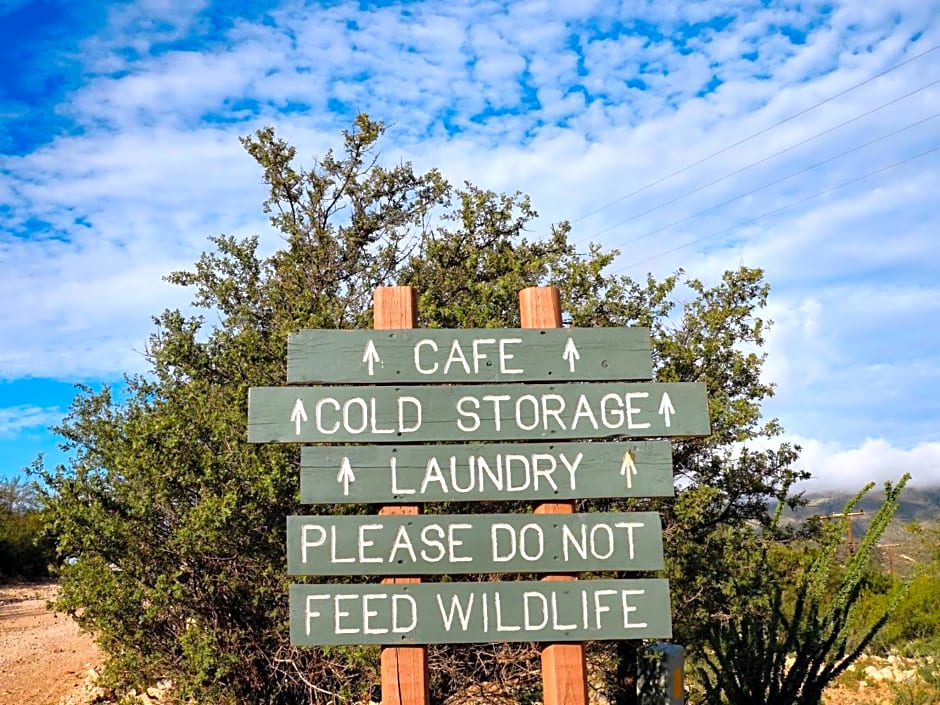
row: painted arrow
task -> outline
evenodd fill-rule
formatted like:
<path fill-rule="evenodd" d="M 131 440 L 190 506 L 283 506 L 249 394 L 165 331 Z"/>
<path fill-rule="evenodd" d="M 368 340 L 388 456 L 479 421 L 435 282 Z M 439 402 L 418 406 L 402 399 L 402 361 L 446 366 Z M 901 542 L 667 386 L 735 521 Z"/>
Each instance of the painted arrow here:
<path fill-rule="evenodd" d="M 671 415 L 675 413 L 675 409 L 672 404 L 671 399 L 668 394 L 664 391 L 659 408 L 658 413 L 664 417 L 664 423 L 668 429 L 671 425 Z"/>
<path fill-rule="evenodd" d="M 632 489 L 632 478 L 637 475 L 638 471 L 636 466 L 633 452 L 628 450 L 624 454 L 623 460 L 620 471 L 620 474 L 626 478 L 626 485 L 628 489 Z"/>
<path fill-rule="evenodd" d="M 573 338 L 568 338 L 562 356 L 563 360 L 567 361 L 571 372 L 575 372 L 575 361 L 580 359 L 580 355 L 575 345 Z"/>
<path fill-rule="evenodd" d="M 302 400 L 298 398 L 295 403 L 290 417 L 290 421 L 295 423 L 295 429 L 296 435 L 301 435 L 301 424 L 308 420 L 307 414 Z"/>
<path fill-rule="evenodd" d="M 348 457 L 343 457 L 341 464 L 341 466 L 336 478 L 338 482 L 342 483 L 344 496 L 348 496 L 350 483 L 355 481 L 355 476 L 352 470 L 351 464 Z"/>
<path fill-rule="evenodd" d="M 368 374 L 373 377 L 374 371 L 374 364 L 381 361 L 373 341 L 370 339 L 367 343 L 362 360 L 363 363 L 367 364 L 368 368 Z"/>

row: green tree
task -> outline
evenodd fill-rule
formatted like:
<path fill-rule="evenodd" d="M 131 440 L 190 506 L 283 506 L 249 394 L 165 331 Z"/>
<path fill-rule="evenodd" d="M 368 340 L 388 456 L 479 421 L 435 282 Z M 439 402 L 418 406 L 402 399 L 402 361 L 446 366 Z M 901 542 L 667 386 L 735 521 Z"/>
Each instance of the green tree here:
<path fill-rule="evenodd" d="M 758 269 L 729 270 L 715 287 L 675 277 L 637 281 L 604 273 L 616 255 L 593 246 L 581 254 L 569 240 L 570 227 L 564 222 L 543 238 L 530 239 L 525 230 L 537 214 L 525 196 L 498 194 L 469 185 L 455 189 L 435 170 L 418 175 L 409 163 L 383 168 L 374 151 L 383 126 L 360 115 L 337 155 L 330 151 L 301 169 L 294 149 L 265 128 L 242 143 L 261 168 L 270 195 L 263 204 L 285 245 L 268 257 L 259 256 L 257 238 L 215 237 L 192 271 L 172 273 L 169 281 L 193 289 L 195 306 L 219 323 L 169 310 L 157 317 L 148 348 L 149 373 L 127 378 L 119 399 L 110 388 L 81 390 L 59 429 L 71 458 L 66 466 L 38 471 L 49 489 L 50 525 L 69 564 L 63 571 L 59 605 L 96 633 L 109 658 L 109 675 L 121 683 L 171 676 L 181 695 L 194 694 L 203 702 L 337 702 L 361 698 L 378 682 L 376 648 L 295 649 L 287 641 L 284 516 L 311 510 L 297 505 L 298 447 L 245 443 L 248 387 L 285 384 L 287 335 L 301 328 L 370 328 L 372 294 L 377 285 L 410 284 L 418 289 L 421 326 L 497 327 L 518 325 L 518 289 L 549 284 L 560 287 L 565 311 L 575 326 L 645 325 L 651 328 L 657 379 L 706 382 L 713 436 L 675 445 L 675 468 L 683 483 L 676 499 L 585 504 L 585 508 L 645 505 L 663 512 L 680 640 L 697 640 L 705 621 L 722 608 L 727 582 L 714 566 L 733 564 L 718 535 L 752 521 L 767 522 L 766 499 L 786 500 L 786 470 L 796 453 L 789 447 L 753 453 L 747 447 L 781 432 L 776 422 L 761 422 L 760 404 L 774 389 L 760 379 L 765 322 L 758 316 L 769 292 Z M 439 647 L 432 650 L 437 701 L 472 682 L 499 679 L 521 693 L 538 693 L 537 651 L 530 646 L 493 645 L 481 648 Z M 593 653 L 621 664 L 630 663 L 630 647 L 601 644 Z M 630 671 L 614 668 L 614 696 Z M 364 511 L 369 508 L 323 506 L 313 512 Z"/>
<path fill-rule="evenodd" d="M 42 509 L 40 496 L 32 486 L 19 477 L 0 480 L 0 578 L 43 578 L 48 576 L 49 568 L 54 559 L 54 549 L 52 539 L 43 536 L 41 515 Z"/>

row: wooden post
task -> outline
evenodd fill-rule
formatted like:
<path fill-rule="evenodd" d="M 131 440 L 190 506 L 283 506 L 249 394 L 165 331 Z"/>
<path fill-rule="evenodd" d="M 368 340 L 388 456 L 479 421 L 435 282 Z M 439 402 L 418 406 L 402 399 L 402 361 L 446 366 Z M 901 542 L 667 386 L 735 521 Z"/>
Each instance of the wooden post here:
<path fill-rule="evenodd" d="M 553 644 L 543 647 L 541 654 L 544 705 L 587 705 L 587 675 L 583 644 L 573 644 Z M 519 292 L 521 324 L 522 328 L 561 328 L 561 311 L 559 291 L 554 287 L 533 287 Z M 574 512 L 574 502 L 544 502 L 536 506 L 535 514 L 569 514 Z M 575 580 L 574 575 L 548 575 L 543 580 Z"/>
<path fill-rule="evenodd" d="M 854 553 L 855 549 L 855 542 L 852 518 L 856 516 L 860 516 L 864 515 L 864 511 L 854 511 L 856 512 L 842 513 L 836 513 L 819 517 L 824 520 L 847 517 L 847 547 L 850 554 Z"/>
<path fill-rule="evenodd" d="M 888 544 L 879 544 L 878 547 L 885 550 L 887 562 L 887 567 L 889 576 L 893 576 L 894 570 L 893 554 L 892 549 L 902 545 L 899 543 L 890 543 Z"/>
<path fill-rule="evenodd" d="M 405 646 L 401 647 L 381 647 L 381 675 L 382 705 L 428 705 L 430 701 L 426 646 Z M 415 328 L 417 323 L 417 310 L 415 290 L 408 286 L 395 287 L 378 287 L 374 293 L 374 329 L 406 329 Z M 381 507 L 378 515 L 416 515 L 420 513 L 419 505 L 393 505 Z M 419 577 L 387 578 L 383 582 L 396 584 L 421 582 Z"/>

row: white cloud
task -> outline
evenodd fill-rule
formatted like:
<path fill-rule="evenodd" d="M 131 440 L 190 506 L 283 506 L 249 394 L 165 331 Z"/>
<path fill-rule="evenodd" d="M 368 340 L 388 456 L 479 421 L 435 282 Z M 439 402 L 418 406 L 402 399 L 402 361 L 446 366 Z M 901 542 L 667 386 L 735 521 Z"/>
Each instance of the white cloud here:
<path fill-rule="evenodd" d="M 147 57 L 154 46 L 175 41 L 186 37 L 193 28 L 198 16 L 207 6 L 207 0 L 138 0 L 131 3 L 112 4 L 108 9 L 106 24 L 94 36 L 92 40 L 84 42 L 81 49 L 80 61 L 91 71 L 98 73 L 114 72 L 126 69 L 131 57 Z"/>
<path fill-rule="evenodd" d="M 940 442 L 921 443 L 909 448 L 899 448 L 882 438 L 868 438 L 858 447 L 846 448 L 836 444 L 812 440 L 798 440 L 803 449 L 801 458 L 796 466 L 812 472 L 812 478 L 797 489 L 824 490 L 831 489 L 860 490 L 867 482 L 875 482 L 880 485 L 886 481 L 897 482 L 906 472 L 911 474 L 910 487 L 927 487 L 940 485 Z"/>
<path fill-rule="evenodd" d="M 29 405 L 21 405 L 10 407 L 0 407 L 0 438 L 5 439 L 16 437 L 21 431 L 46 427 L 60 422 L 64 415 L 61 410 L 54 408 Z"/>
<path fill-rule="evenodd" d="M 624 248 L 616 266 L 632 276 L 667 273 L 680 266 L 710 283 L 739 263 L 764 267 L 773 286 L 768 377 L 781 385 L 769 409 L 797 434 L 851 447 L 869 435 L 906 448 L 930 442 L 940 413 L 928 390 L 940 383 L 935 334 L 927 323 L 939 315 L 934 183 L 940 181 L 940 157 L 928 158 L 735 230 L 734 225 L 935 145 L 936 123 L 932 122 L 671 228 L 667 225 L 940 110 L 938 86 L 649 214 L 642 212 L 927 84 L 940 64 L 940 50 L 592 216 L 578 217 L 621 198 L 939 43 L 938 9 L 918 0 L 885 3 L 838 2 L 827 15 L 815 3 L 651 2 L 622 6 L 580 3 L 415 3 L 359 11 L 346 3 L 327 8 L 292 2 L 270 12 L 271 24 L 237 20 L 225 34 L 199 46 L 162 52 L 158 45 L 205 31 L 195 3 L 154 2 L 113 9 L 108 26 L 81 46 L 86 80 L 59 108 L 82 128 L 22 157 L 0 157 L 0 211 L 0 298 L 19 303 L 0 312 L 0 377 L 106 375 L 140 367 L 151 314 L 189 298 L 159 278 L 194 261 L 211 233 L 262 234 L 269 249 L 277 241 L 259 208 L 265 194 L 259 171 L 235 139 L 268 122 L 297 147 L 302 164 L 329 147 L 351 120 L 337 105 L 389 121 L 385 160 L 413 159 L 418 168 L 440 167 L 455 184 L 467 179 L 491 189 L 529 192 L 542 215 L 534 233 L 547 232 L 551 221 L 578 218 L 573 239 Z M 878 422 L 864 390 L 907 395 L 917 412 Z M 690 37 L 689 23 L 731 17 L 729 26 Z M 650 31 L 617 32 L 613 19 L 646 21 Z M 805 45 L 793 43 L 778 29 L 790 25 L 807 32 Z M 696 96 L 715 74 L 725 83 L 704 97 Z M 726 233 L 662 256 L 664 252 L 729 228 Z M 645 91 L 627 84 L 642 78 Z"/>
<path fill-rule="evenodd" d="M 13 209 L 0 222 L 8 233 L 33 229 L 32 237 L 0 237 L 0 298 L 23 304 L 0 308 L 0 377 L 41 376 L 69 379 L 86 376 L 112 376 L 145 368 L 142 354 L 152 325 L 149 317 L 168 307 L 186 307 L 189 293 L 161 281 L 168 272 L 192 266 L 210 234 L 266 234 L 271 230 L 259 209 L 228 208 L 227 203 L 260 203 L 265 193 L 257 170 L 238 146 L 234 129 L 175 132 L 162 128 L 119 135 L 62 139 L 29 156 L 6 160 L 7 178 L 0 174 L 0 183 L 15 194 Z M 43 231 L 36 232 L 35 218 L 47 223 Z"/>

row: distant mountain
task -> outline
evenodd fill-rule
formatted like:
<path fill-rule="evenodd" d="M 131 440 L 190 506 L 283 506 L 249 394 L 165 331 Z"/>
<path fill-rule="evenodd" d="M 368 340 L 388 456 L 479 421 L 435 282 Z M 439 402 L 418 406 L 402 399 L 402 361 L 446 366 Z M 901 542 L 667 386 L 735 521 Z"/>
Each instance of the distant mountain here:
<path fill-rule="evenodd" d="M 894 523 L 907 524 L 914 522 L 930 522 L 940 520 L 940 487 L 926 488 L 915 488 L 907 487 L 902 491 L 900 504 Z M 808 501 L 807 506 L 796 513 L 796 518 L 804 518 L 814 515 L 828 515 L 842 512 L 854 493 L 844 492 L 816 493 L 807 492 L 804 496 Z M 864 511 L 863 515 L 854 520 L 861 527 L 867 526 L 868 520 L 882 504 L 884 499 L 883 487 L 875 487 L 863 497 L 853 511 Z"/>

